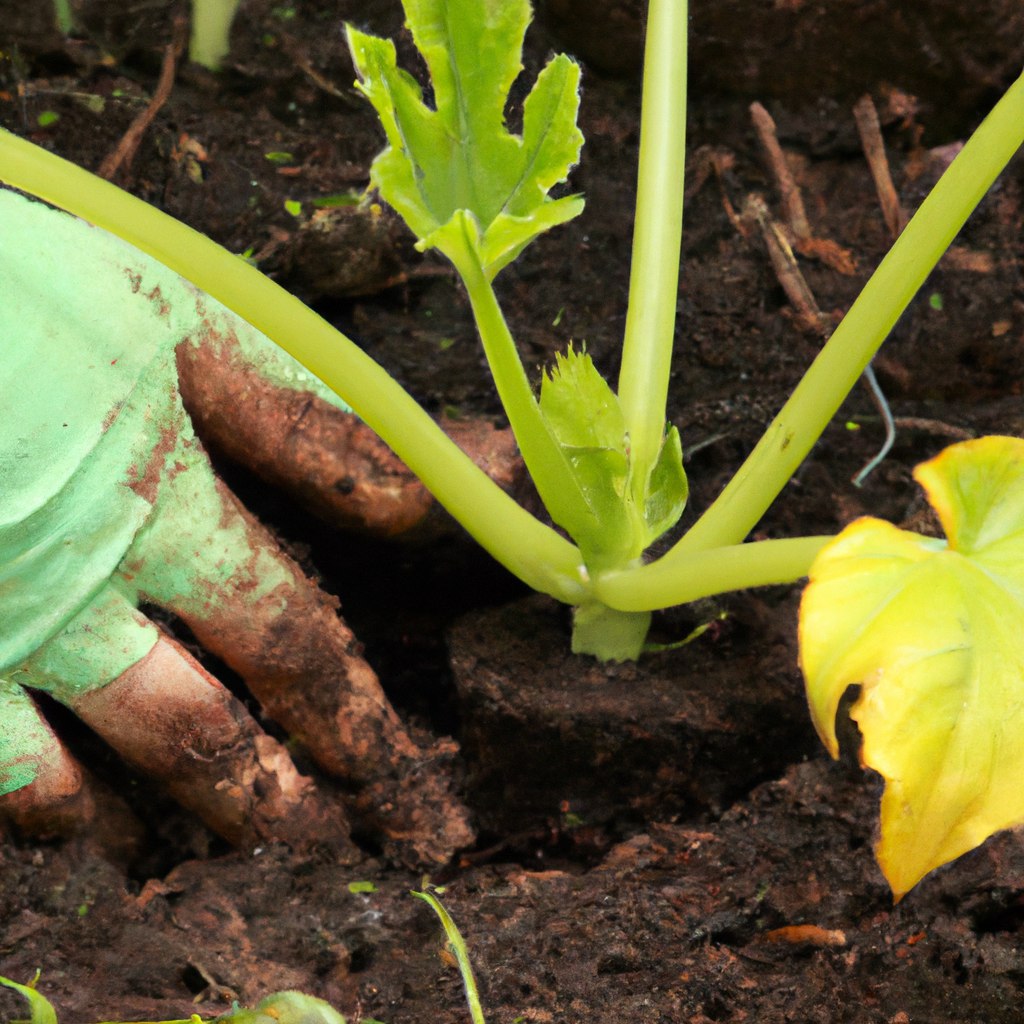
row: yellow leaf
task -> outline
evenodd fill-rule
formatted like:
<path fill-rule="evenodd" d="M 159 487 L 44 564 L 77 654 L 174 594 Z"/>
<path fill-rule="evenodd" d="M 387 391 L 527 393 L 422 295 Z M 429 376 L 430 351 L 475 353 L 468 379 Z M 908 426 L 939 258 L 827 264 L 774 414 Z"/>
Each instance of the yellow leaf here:
<path fill-rule="evenodd" d="M 828 750 L 838 756 L 834 716 L 848 687 L 861 687 L 851 713 L 862 734 L 861 761 L 885 778 L 877 858 L 897 900 L 930 871 L 979 845 L 992 833 L 1024 822 L 1024 543 L 1024 439 L 989 437 L 955 445 L 914 471 L 947 532 L 948 542 L 903 531 L 874 518 L 855 521 L 819 554 L 811 570 L 800 611 L 800 652 L 814 724 Z"/>

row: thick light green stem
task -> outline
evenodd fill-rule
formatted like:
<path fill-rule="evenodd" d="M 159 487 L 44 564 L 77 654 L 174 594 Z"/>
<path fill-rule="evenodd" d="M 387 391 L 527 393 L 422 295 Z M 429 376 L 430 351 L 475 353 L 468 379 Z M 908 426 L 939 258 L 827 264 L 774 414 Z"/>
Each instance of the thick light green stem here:
<path fill-rule="evenodd" d="M 628 308 L 619 383 L 619 396 L 630 441 L 630 456 L 634 471 L 634 494 L 640 505 L 646 496 L 647 480 L 662 445 L 677 301 L 682 224 L 685 159 L 687 47 L 687 0 L 650 0 L 646 35 L 637 195 Z"/>
<path fill-rule="evenodd" d="M 528 585 L 573 605 L 587 598 L 578 549 L 516 504 L 461 451 L 386 371 L 315 313 L 247 263 L 199 233 L 88 172 L 5 131 L 0 131 L 0 181 L 35 195 L 113 233 L 165 264 L 250 322 L 337 391 L 391 447 L 481 545 Z M 68 259 L 83 258 L 77 253 L 68 253 Z"/>
<path fill-rule="evenodd" d="M 576 537 L 593 535 L 595 517 L 582 493 L 567 457 L 544 419 L 492 287 L 473 252 L 467 248 L 467 256 L 456 264 L 467 290 L 477 326 L 495 385 L 525 462 L 539 494 L 554 522 Z"/>
<path fill-rule="evenodd" d="M 573 613 L 572 653 L 592 655 L 603 661 L 635 661 L 643 651 L 652 620 L 651 611 L 632 612 L 613 608 L 598 601 L 577 606 Z"/>
<path fill-rule="evenodd" d="M 640 568 L 604 573 L 594 581 L 593 591 L 597 599 L 614 609 L 629 612 L 639 612 L 664 608 L 727 592 L 758 586 L 793 582 L 806 576 L 818 551 L 833 538 L 825 535 L 735 545 L 679 555 L 669 563 L 665 558 Z"/>
<path fill-rule="evenodd" d="M 690 553 L 737 543 L 748 534 L 800 465 L 924 281 L 988 189 L 1024 141 L 1024 75 L 1014 83 L 957 156 L 893 246 L 761 440 L 716 501 L 659 563 L 682 570 Z"/>
<path fill-rule="evenodd" d="M 221 61 L 230 51 L 230 28 L 240 0 L 192 0 L 191 27 L 189 54 L 191 60 L 215 71 L 219 69 Z"/>

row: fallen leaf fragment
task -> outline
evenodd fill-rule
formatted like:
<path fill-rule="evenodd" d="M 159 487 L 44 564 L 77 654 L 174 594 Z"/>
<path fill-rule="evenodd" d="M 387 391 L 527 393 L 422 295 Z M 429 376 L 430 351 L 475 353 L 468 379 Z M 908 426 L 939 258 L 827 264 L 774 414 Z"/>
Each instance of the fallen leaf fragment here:
<path fill-rule="evenodd" d="M 785 926 L 771 930 L 763 934 L 763 940 L 770 943 L 781 943 L 797 945 L 809 945 L 819 947 L 844 947 L 848 942 L 844 931 L 836 929 L 828 929 L 812 924 L 801 924 Z"/>

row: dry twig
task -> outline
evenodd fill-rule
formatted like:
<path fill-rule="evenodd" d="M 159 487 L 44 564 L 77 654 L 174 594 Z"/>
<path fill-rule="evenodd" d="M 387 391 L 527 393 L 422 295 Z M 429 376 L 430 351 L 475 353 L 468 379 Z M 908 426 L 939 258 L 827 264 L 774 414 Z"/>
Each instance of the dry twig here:
<path fill-rule="evenodd" d="M 812 292 L 801 271 L 791 247 L 781 226 L 772 218 L 762 197 L 752 193 L 745 202 L 743 213 L 744 219 L 754 221 L 760 229 L 777 280 L 797 314 L 798 321 L 802 327 L 824 336 L 829 332 L 830 326 L 829 320 L 821 311 Z"/>
<path fill-rule="evenodd" d="M 174 82 L 177 61 L 184 50 L 187 37 L 186 29 L 187 23 L 183 16 L 177 16 L 174 21 L 171 41 L 165 49 L 159 80 L 152 99 L 145 109 L 137 115 L 115 148 L 104 158 L 96 174 L 110 181 L 119 173 L 126 174 L 134 158 L 143 136 L 170 95 Z"/>
<path fill-rule="evenodd" d="M 797 240 L 806 240 L 813 237 L 803 202 L 801 192 L 789 167 L 778 141 L 775 123 L 765 108 L 758 102 L 753 102 L 749 109 L 754 126 L 767 158 L 770 168 L 779 188 L 786 222 Z"/>
<path fill-rule="evenodd" d="M 893 241 L 900 235 L 908 220 L 893 183 L 882 137 L 877 109 L 870 95 L 865 95 L 855 104 L 853 111 L 864 151 L 873 179 L 885 222 Z"/>
<path fill-rule="evenodd" d="M 813 238 L 800 190 L 791 172 L 778 142 L 774 121 L 760 103 L 754 102 L 750 108 L 751 116 L 779 189 L 787 221 L 798 248 L 810 254 L 816 254 L 835 269 L 845 273 L 852 272 L 841 258 L 845 253 L 830 240 Z M 832 328 L 829 318 L 822 313 L 811 290 L 799 268 L 791 247 L 781 226 L 772 219 L 762 198 L 752 194 L 747 201 L 743 215 L 758 222 L 776 277 L 796 311 L 800 324 L 826 338 Z M 872 367 L 869 363 L 862 372 L 862 379 L 885 425 L 886 435 L 880 450 L 852 479 L 858 488 L 890 451 L 895 441 L 895 424 L 887 402 Z M 869 112 L 874 115 L 875 137 L 870 136 L 870 127 L 862 127 L 862 137 L 873 138 L 875 162 L 868 156 L 877 185 L 879 178 L 876 166 L 882 168 L 898 213 L 902 214 L 888 170 L 876 112 L 872 103 Z M 858 119 L 858 124 L 869 119 L 863 112 Z M 884 211 L 890 210 L 879 191 Z M 890 214 L 885 212 L 888 223 Z"/>

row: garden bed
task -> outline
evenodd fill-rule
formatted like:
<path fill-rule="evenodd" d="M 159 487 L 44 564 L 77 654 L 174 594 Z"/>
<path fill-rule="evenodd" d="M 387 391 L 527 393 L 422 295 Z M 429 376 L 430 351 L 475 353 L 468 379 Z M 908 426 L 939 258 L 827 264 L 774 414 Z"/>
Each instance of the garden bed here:
<path fill-rule="evenodd" d="M 219 472 L 334 595 L 394 704 L 418 727 L 462 743 L 458 772 L 480 839 L 439 877 L 475 960 L 489 1020 L 878 1023 L 1016 1022 L 1024 976 L 1024 849 L 1014 834 L 997 837 L 893 903 L 871 853 L 880 785 L 849 760 L 834 765 L 819 747 L 804 706 L 795 643 L 797 588 L 770 588 L 657 615 L 653 638 L 668 645 L 707 625 L 692 643 L 618 667 L 569 656 L 565 610 L 525 592 L 465 539 L 392 543 L 340 534 L 220 453 Z M 753 192 L 780 218 L 779 200 L 747 111 L 758 100 L 772 113 L 820 247 L 799 264 L 825 314 L 845 309 L 889 244 L 850 108 L 863 91 L 874 95 L 900 199 L 911 210 L 1020 65 L 1021 13 L 1009 0 L 992 0 L 966 14 L 954 3 L 893 4 L 715 3 L 696 3 L 681 314 L 669 410 L 686 450 L 693 511 L 707 507 L 789 393 L 821 341 L 788 304 L 756 226 L 738 215 Z M 80 840 L 65 846 L 8 841 L 0 849 L 0 973 L 23 982 L 37 969 L 63 1023 L 210 1016 L 278 989 L 295 988 L 327 998 L 352 1021 L 466 1020 L 457 972 L 438 958 L 439 930 L 427 909 L 406 895 L 421 879 L 369 851 L 364 863 L 340 865 L 330 849 L 232 851 L 53 708 L 78 755 L 124 794 L 149 829 L 142 855 L 127 868 L 111 866 Z M 243 252 L 339 324 L 437 416 L 501 418 L 463 294 L 440 256 L 417 254 L 397 218 L 353 205 L 318 210 L 315 199 L 363 190 L 380 138 L 371 110 L 353 92 L 341 20 L 393 35 L 402 23 L 397 2 L 282 4 L 245 2 L 223 73 L 184 67 L 120 183 L 237 252 Z M 1019 156 L 965 229 L 874 363 L 899 425 L 894 450 L 861 488 L 850 481 L 881 445 L 883 428 L 867 390 L 856 390 L 756 533 L 764 538 L 832 532 L 862 513 L 907 522 L 922 511 L 911 468 L 953 440 L 988 433 L 1024 435 L 1024 170 Z M 601 371 L 613 374 L 623 326 L 637 141 L 636 4 L 548 2 L 528 39 L 528 71 L 557 46 L 586 59 L 581 123 L 587 143 L 572 182 L 588 199 L 583 216 L 539 240 L 497 283 L 527 365 L 546 366 L 570 339 L 585 343 Z M 81 30 L 67 41 L 51 29 L 44 5 L 22 5 L 0 23 L 0 124 L 94 170 L 113 149 L 155 88 L 174 6 L 92 0 L 78 5 Z M 609 53 L 600 18 L 622 29 L 622 46 Z M 0 1018 L 16 1016 L 17 997 L 0 995 Z M 355 881 L 373 881 L 376 892 L 350 892 Z"/>

